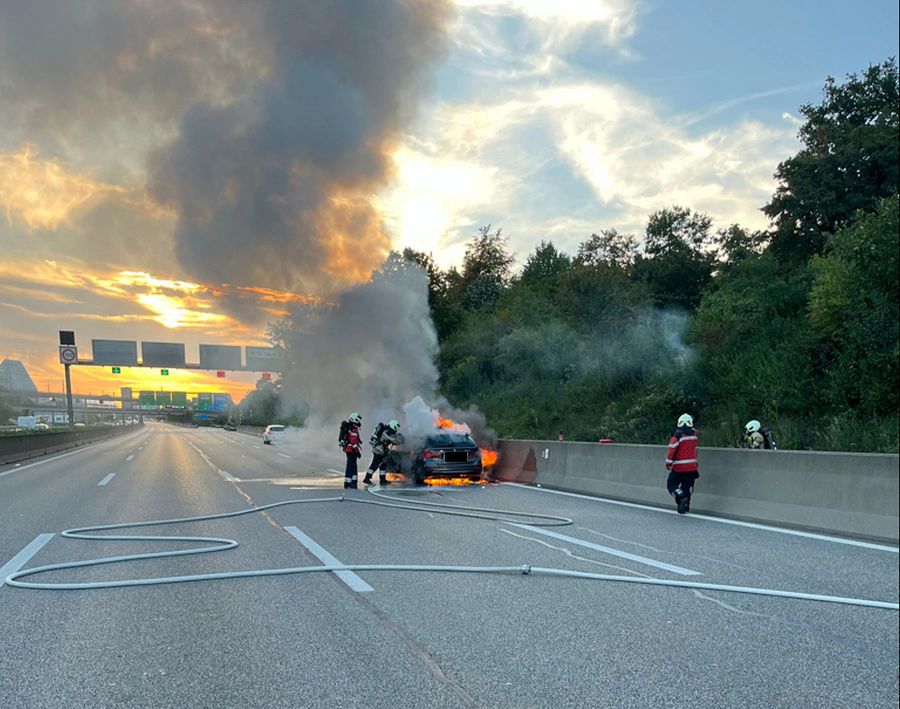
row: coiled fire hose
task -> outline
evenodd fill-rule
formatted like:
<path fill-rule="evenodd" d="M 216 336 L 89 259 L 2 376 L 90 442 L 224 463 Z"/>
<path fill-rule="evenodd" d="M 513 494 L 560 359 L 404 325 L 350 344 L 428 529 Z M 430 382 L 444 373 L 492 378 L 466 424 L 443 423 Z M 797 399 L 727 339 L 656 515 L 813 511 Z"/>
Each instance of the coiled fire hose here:
<path fill-rule="evenodd" d="M 404 500 L 370 488 L 369 493 L 378 499 L 366 499 L 344 496 L 287 500 L 231 512 L 196 516 L 72 528 L 61 532 L 62 537 L 81 540 L 195 542 L 206 544 L 196 548 L 114 556 L 40 566 L 17 571 L 6 578 L 5 583 L 11 587 L 39 590 L 86 590 L 158 585 L 228 579 L 342 571 L 436 572 L 480 574 L 520 574 L 737 593 L 894 610 L 900 610 L 899 603 L 799 592 L 676 580 L 603 574 L 556 568 L 539 567 L 526 564 L 499 566 L 406 565 L 402 564 L 353 564 L 289 567 L 109 581 L 45 583 L 23 579 L 47 572 L 142 560 L 184 556 L 224 551 L 239 546 L 236 540 L 221 537 L 166 535 L 97 534 L 102 532 L 230 518 L 291 505 L 336 502 L 348 502 L 503 522 L 520 522 L 527 518 L 533 526 L 565 526 L 574 523 L 571 519 L 559 516 L 479 507 L 465 507 L 419 500 Z"/>

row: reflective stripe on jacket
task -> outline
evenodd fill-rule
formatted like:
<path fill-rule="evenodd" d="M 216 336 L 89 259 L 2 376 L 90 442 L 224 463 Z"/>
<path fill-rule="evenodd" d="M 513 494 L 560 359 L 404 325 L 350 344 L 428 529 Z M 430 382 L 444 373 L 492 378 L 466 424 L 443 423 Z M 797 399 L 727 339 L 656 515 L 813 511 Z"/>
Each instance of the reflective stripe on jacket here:
<path fill-rule="evenodd" d="M 670 439 L 667 451 L 666 467 L 673 472 L 696 472 L 698 468 L 697 448 L 698 444 L 698 435 L 694 429 L 689 427 L 679 427 Z"/>

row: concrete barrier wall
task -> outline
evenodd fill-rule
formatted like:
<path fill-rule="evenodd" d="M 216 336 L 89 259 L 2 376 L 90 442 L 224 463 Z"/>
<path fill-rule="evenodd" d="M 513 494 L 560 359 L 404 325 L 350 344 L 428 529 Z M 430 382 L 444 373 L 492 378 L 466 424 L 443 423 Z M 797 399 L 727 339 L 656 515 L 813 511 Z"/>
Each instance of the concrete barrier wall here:
<path fill-rule="evenodd" d="M 80 430 L 39 432 L 17 435 L 8 435 L 0 436 L 0 465 L 15 462 L 29 458 L 81 446 L 94 441 L 101 440 L 133 431 L 143 423 L 125 426 L 119 426 Z"/>
<path fill-rule="evenodd" d="M 750 450 L 700 447 L 700 475 L 692 502 L 692 511 L 899 543 L 898 502 L 900 498 L 900 459 L 899 455 L 831 452 Z M 504 440 L 500 442 L 501 459 L 495 472 L 496 479 L 540 484 L 546 487 L 668 507 L 674 504 L 666 490 L 665 445 L 644 445 Z"/>

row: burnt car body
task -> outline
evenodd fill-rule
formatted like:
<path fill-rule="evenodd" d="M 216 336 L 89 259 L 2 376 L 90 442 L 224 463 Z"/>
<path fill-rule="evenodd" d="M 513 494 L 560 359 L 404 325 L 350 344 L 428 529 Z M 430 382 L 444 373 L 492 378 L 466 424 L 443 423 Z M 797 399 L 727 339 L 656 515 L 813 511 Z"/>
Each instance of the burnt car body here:
<path fill-rule="evenodd" d="M 467 478 L 471 480 L 481 480 L 483 471 L 481 453 L 476 443 L 468 434 L 462 433 L 441 432 L 429 435 L 420 444 L 413 447 L 402 446 L 393 450 L 385 467 L 388 472 L 399 472 L 416 484 L 423 484 L 426 478 Z"/>

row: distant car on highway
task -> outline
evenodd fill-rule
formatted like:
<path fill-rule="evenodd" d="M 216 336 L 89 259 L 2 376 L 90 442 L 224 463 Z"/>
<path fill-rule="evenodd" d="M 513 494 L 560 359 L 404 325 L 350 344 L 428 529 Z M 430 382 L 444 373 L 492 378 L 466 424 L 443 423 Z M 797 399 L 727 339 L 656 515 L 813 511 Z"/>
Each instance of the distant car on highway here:
<path fill-rule="evenodd" d="M 229 422 L 224 425 L 223 430 L 228 431 L 237 431 L 237 428 L 233 423 Z"/>
<path fill-rule="evenodd" d="M 34 429 L 35 430 L 42 431 L 46 431 L 50 429 L 50 427 L 48 424 L 41 422 L 35 424 Z"/>
<path fill-rule="evenodd" d="M 474 481 L 482 479 L 483 469 L 480 449 L 470 435 L 463 433 L 440 432 L 428 436 L 420 447 L 399 455 L 402 472 L 409 477 L 417 484 L 423 484 L 426 478 L 465 478 Z"/>
<path fill-rule="evenodd" d="M 277 424 L 270 424 L 265 429 L 262 436 L 264 444 L 271 444 L 281 438 L 285 430 L 285 426 Z"/>

